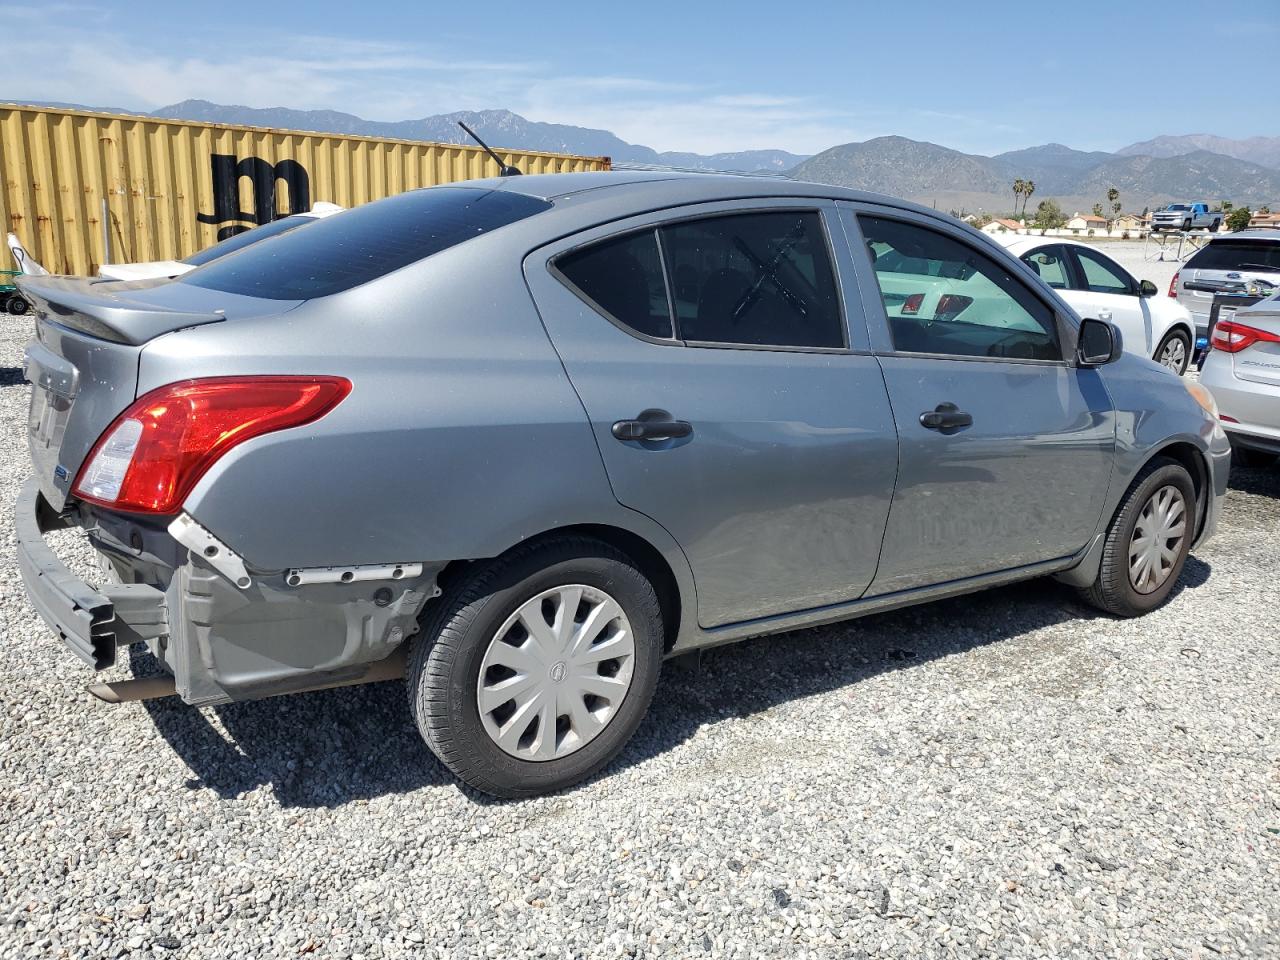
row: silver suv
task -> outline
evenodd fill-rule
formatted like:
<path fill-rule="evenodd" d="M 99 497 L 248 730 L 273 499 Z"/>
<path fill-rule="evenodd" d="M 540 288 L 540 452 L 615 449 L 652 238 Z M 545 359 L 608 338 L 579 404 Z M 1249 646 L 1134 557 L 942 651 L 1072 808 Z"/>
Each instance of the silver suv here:
<path fill-rule="evenodd" d="M 1080 317 L 1027 266 L 971 227 L 913 204 L 828 186 L 751 178 L 616 173 L 527 176 L 406 192 L 255 244 L 162 284 L 116 284 L 65 278 L 23 279 L 39 314 L 25 369 L 34 386 L 28 438 L 35 472 L 17 500 L 17 555 L 31 602 L 73 653 L 98 669 L 115 664 L 118 647 L 144 644 L 169 676 L 106 687 L 114 699 L 170 694 L 198 706 L 407 675 L 409 704 L 427 745 L 464 781 L 506 796 L 563 788 L 603 767 L 637 728 L 657 687 L 663 657 L 744 638 L 826 623 L 1031 577 L 1057 575 L 1115 616 L 1145 614 L 1170 596 L 1190 549 L 1213 531 L 1225 491 L 1230 450 L 1207 390 L 1127 352 L 1113 324 Z M 83 528 L 112 574 L 91 586 L 63 567 L 43 537 L 53 527 Z"/>
<path fill-rule="evenodd" d="M 1250 230 L 1213 238 L 1206 246 L 1193 255 L 1172 279 L 1168 295 L 1174 297 L 1190 311 L 1196 324 L 1198 340 L 1207 337 L 1213 299 L 1216 294 L 1266 295 L 1269 287 L 1280 286 L 1280 229 Z"/>

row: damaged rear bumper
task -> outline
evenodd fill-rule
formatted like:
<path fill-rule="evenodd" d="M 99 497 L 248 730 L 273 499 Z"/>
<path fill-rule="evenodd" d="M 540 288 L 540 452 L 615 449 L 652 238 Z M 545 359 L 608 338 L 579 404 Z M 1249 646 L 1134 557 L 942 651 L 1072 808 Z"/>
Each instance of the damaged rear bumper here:
<path fill-rule="evenodd" d="M 44 538 L 46 532 L 70 525 L 48 504 L 33 477 L 22 486 L 16 505 L 15 518 L 18 564 L 26 591 L 36 611 L 74 654 L 98 671 L 115 665 L 118 647 L 163 638 L 169 633 L 165 593 L 147 584 L 108 584 L 99 589 L 78 578 L 57 557 Z"/>

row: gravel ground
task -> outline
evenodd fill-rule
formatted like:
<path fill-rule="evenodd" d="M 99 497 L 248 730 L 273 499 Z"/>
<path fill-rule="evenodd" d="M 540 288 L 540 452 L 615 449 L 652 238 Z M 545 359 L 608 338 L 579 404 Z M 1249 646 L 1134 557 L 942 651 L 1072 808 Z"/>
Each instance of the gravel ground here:
<path fill-rule="evenodd" d="M 1064 587 L 1045 581 L 713 651 L 696 666 L 668 664 L 649 718 L 622 758 L 594 780 L 562 796 L 500 803 L 460 790 L 419 742 L 397 682 L 199 711 L 173 701 L 110 707 L 83 694 L 89 675 L 31 613 L 15 569 L 12 521 L 1 512 L 0 781 L 0 957 L 634 957 L 1161 957 L 1280 956 L 1280 654 L 1275 613 L 1280 602 L 1280 470 L 1237 472 L 1218 537 L 1192 559 L 1171 603 L 1140 621 L 1118 622 L 1084 609 Z M 28 393 L 17 368 L 30 321 L 6 319 L 0 341 L 0 501 L 11 503 L 28 466 L 22 433 Z"/>

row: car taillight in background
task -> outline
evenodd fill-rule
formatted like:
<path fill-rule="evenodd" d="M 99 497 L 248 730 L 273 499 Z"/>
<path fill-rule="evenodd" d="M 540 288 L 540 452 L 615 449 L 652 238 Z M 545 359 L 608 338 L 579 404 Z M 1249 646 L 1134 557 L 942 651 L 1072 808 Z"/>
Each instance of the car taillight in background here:
<path fill-rule="evenodd" d="M 1179 272 L 1175 272 L 1171 280 L 1167 295 L 1171 298 L 1176 298 L 1177 294 L 1177 285 L 1179 278 Z"/>
<path fill-rule="evenodd" d="M 1214 327 L 1211 338 L 1211 344 L 1214 349 L 1230 353 L 1237 353 L 1258 342 L 1280 343 L 1280 336 L 1233 320 L 1219 320 Z"/>
<path fill-rule="evenodd" d="M 242 442 L 261 435 L 310 423 L 329 412 L 350 393 L 352 383 L 344 378 L 319 376 L 235 376 L 183 381 L 158 388 L 142 396 L 121 413 L 96 444 L 81 469 L 72 490 L 81 499 L 126 512 L 175 514 L 196 482 L 223 454 Z"/>
<path fill-rule="evenodd" d="M 925 294 L 921 293 L 915 293 L 908 296 L 903 303 L 900 311 L 901 315 L 917 315 L 923 302 Z"/>
<path fill-rule="evenodd" d="M 939 300 L 935 313 L 935 319 L 942 320 L 948 320 L 953 319 L 966 309 L 973 301 L 971 297 L 954 294 L 944 294 Z"/>

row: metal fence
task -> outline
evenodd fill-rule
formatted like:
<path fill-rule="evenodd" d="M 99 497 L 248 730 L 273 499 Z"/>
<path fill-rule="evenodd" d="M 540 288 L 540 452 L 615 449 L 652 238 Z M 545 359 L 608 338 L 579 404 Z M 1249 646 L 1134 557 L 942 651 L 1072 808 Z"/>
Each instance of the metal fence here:
<path fill-rule="evenodd" d="M 0 219 L 51 272 L 94 274 L 101 263 L 181 258 L 234 233 L 325 201 L 349 207 L 418 187 L 496 175 L 499 166 L 481 150 L 475 147 L 247 127 L 212 125 L 175 120 L 0 104 L 0 165 L 5 185 L 0 197 Z M 527 173 L 579 172 L 610 169 L 610 159 L 497 149 L 504 161 Z"/>

